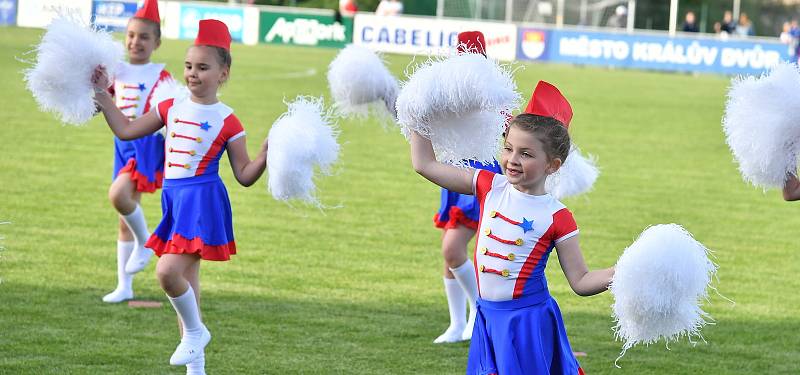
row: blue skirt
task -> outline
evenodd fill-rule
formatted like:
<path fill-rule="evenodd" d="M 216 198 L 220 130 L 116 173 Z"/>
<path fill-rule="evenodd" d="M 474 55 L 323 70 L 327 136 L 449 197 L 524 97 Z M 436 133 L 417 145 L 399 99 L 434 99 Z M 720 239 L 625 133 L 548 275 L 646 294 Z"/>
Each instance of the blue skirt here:
<path fill-rule="evenodd" d="M 217 173 L 188 178 L 164 180 L 162 195 L 162 219 L 145 246 L 152 249 L 159 257 L 163 254 L 196 254 L 205 260 L 227 261 L 236 251 L 232 221 L 232 211 L 226 188 Z"/>
<path fill-rule="evenodd" d="M 480 213 L 480 207 L 476 198 L 472 195 L 462 194 L 441 188 L 440 207 L 434 218 L 434 226 L 443 229 L 454 229 L 460 224 L 477 231 Z M 502 173 L 500 166 L 495 160 L 492 165 L 487 165 L 474 161 L 470 160 L 469 165 L 473 168 L 488 170 L 497 173 Z"/>
<path fill-rule="evenodd" d="M 165 154 L 164 148 L 165 142 L 163 137 L 159 132 L 131 141 L 124 141 L 114 136 L 114 171 L 112 179 L 114 179 L 122 173 L 129 173 L 137 191 L 144 192 L 153 192 L 162 186 Z"/>
<path fill-rule="evenodd" d="M 490 374 L 505 375 L 572 375 L 583 374 L 569 344 L 559 307 L 546 289 L 545 289 L 538 293 L 510 301 L 494 302 L 478 299 L 477 304 L 477 315 L 471 341 L 466 375 L 486 375 Z"/>

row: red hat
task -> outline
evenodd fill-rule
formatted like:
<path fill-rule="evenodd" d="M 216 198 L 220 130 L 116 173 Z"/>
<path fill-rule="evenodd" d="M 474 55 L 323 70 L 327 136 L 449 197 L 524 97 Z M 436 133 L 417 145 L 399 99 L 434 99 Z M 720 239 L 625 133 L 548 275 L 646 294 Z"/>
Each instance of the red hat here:
<path fill-rule="evenodd" d="M 160 24 L 160 19 L 157 0 L 145 0 L 143 6 L 137 10 L 133 17 L 134 18 L 140 18 L 150 20 L 156 23 Z"/>
<path fill-rule="evenodd" d="M 572 108 L 567 100 L 556 87 L 544 81 L 539 81 L 525 110 L 524 113 L 543 116 L 553 118 L 561 122 L 567 129 L 573 116 Z"/>
<path fill-rule="evenodd" d="M 220 47 L 226 50 L 230 51 L 231 36 L 226 25 L 221 21 L 214 19 L 199 20 L 199 27 L 197 36 L 193 45 L 200 45 Z"/>
<path fill-rule="evenodd" d="M 486 44 L 483 33 L 479 31 L 466 31 L 458 34 L 458 42 L 457 49 L 458 53 L 479 53 L 486 56 L 486 52 L 485 48 Z"/>

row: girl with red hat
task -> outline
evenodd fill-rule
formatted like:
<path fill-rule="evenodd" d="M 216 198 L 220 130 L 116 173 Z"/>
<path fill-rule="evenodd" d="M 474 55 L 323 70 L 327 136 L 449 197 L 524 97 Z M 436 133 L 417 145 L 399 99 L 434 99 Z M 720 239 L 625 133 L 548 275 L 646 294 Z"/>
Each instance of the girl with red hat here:
<path fill-rule="evenodd" d="M 231 39 L 227 26 L 219 20 L 200 20 L 198 34 L 193 46 L 187 50 L 184 68 L 184 78 L 191 95 L 186 99 L 170 99 L 160 102 L 155 109 L 134 120 L 129 119 L 114 105 L 109 96 L 103 94 L 108 82 L 104 69 L 98 66 L 92 79 L 98 95 L 97 100 L 112 131 L 121 139 L 133 139 L 148 135 L 165 125 L 167 130 L 164 180 L 162 198 L 163 219 L 145 245 L 160 257 L 156 269 L 157 278 L 179 317 L 182 327 L 182 340 L 169 360 L 172 365 L 184 365 L 201 358 L 211 336 L 201 318 L 199 306 L 199 269 L 201 260 L 226 261 L 237 251 L 233 233 L 231 208 L 226 189 L 218 174 L 219 161 L 223 151 L 227 151 L 234 177 L 242 186 L 250 186 L 261 176 L 266 166 L 267 144 L 266 139 L 256 157 L 251 160 L 247 151 L 244 129 L 232 109 L 217 99 L 217 90 L 229 77 L 231 64 L 230 45 Z"/>
<path fill-rule="evenodd" d="M 555 87 L 540 81 L 524 114 L 517 115 L 510 123 L 500 159 L 505 175 L 481 169 L 462 169 L 437 162 L 430 141 L 414 132 L 411 138 L 412 164 L 417 172 L 442 187 L 464 194 L 473 194 L 480 205 L 479 234 L 473 259 L 478 283 L 477 315 L 470 345 L 467 374 L 553 374 L 574 375 L 583 373 L 571 349 L 558 305 L 548 292 L 544 269 L 552 250 L 556 249 L 561 267 L 573 291 L 583 297 L 606 291 L 614 273 L 614 268 L 588 271 L 578 243 L 578 228 L 570 211 L 560 202 L 545 192 L 545 177 L 556 172 L 566 159 L 570 148 L 568 126 L 573 114 L 570 105 Z"/>
<path fill-rule="evenodd" d="M 480 208 L 477 200 L 473 196 L 442 188 L 441 193 L 440 207 L 434 218 L 435 227 L 442 229 L 442 253 L 445 261 L 443 278 L 450 316 L 450 324 L 446 331 L 434 340 L 434 343 L 450 343 L 471 339 L 476 311 L 475 304 L 478 294 L 474 267 L 467 259 L 467 245 L 475 234 L 478 227 L 479 212 Z M 484 35 L 479 31 L 459 32 L 457 49 L 459 53 L 474 53 L 486 56 Z M 487 165 L 471 160 L 468 164 L 473 168 L 489 170 L 496 173 L 502 173 L 498 163 Z M 469 320 L 466 313 L 467 304 L 470 308 Z"/>
<path fill-rule="evenodd" d="M 139 204 L 142 192 L 152 193 L 162 186 L 164 153 L 164 137 L 157 132 L 138 139 L 127 141 L 114 137 L 114 168 L 113 181 L 109 189 L 109 199 L 120 215 L 117 248 L 117 271 L 118 283 L 116 289 L 102 298 L 105 303 L 116 303 L 133 298 L 132 280 L 134 274 L 145 268 L 154 252 L 144 247 L 149 235 L 144 215 Z M 110 91 L 118 108 L 130 119 L 138 118 L 149 111 L 149 100 L 156 86 L 171 75 L 164 69 L 165 65 L 151 62 L 151 55 L 160 45 L 160 22 L 157 0 L 146 0 L 143 5 L 128 22 L 125 37 L 125 45 L 129 61 L 119 63 Z"/>

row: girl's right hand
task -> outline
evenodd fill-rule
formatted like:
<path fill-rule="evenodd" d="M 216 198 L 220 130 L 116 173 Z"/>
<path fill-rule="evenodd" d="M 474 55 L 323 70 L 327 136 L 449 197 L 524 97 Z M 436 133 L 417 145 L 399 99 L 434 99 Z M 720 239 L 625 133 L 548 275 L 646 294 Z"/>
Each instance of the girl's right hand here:
<path fill-rule="evenodd" d="M 111 84 L 105 67 L 99 64 L 94 70 L 91 79 L 94 89 L 96 93 L 107 92 L 107 91 Z"/>

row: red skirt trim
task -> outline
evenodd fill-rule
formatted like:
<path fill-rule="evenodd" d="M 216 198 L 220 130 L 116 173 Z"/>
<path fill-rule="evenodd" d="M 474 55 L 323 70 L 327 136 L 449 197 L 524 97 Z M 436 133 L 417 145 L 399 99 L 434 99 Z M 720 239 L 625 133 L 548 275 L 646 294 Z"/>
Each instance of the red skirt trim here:
<path fill-rule="evenodd" d="M 235 240 L 223 245 L 205 245 L 200 237 L 188 239 L 175 232 L 172 238 L 165 242 L 155 234 L 151 235 L 144 247 L 152 249 L 158 257 L 164 254 L 198 254 L 203 260 L 220 261 L 226 261 L 230 260 L 230 255 L 236 254 L 236 249 Z"/>
<path fill-rule="evenodd" d="M 150 181 L 148 177 L 138 172 L 136 168 L 136 159 L 130 158 L 125 166 L 119 170 L 117 176 L 118 176 L 124 173 L 129 173 L 131 181 L 134 182 L 136 191 L 149 193 L 153 193 L 158 189 L 162 188 L 163 180 L 163 171 L 156 171 L 155 181 Z"/>
<path fill-rule="evenodd" d="M 435 214 L 434 219 L 434 227 L 442 229 L 455 229 L 459 225 L 463 225 L 471 229 L 477 230 L 479 222 L 469 219 L 459 207 L 454 206 L 450 208 L 449 215 L 449 221 L 444 221 L 439 219 L 439 213 Z"/>

